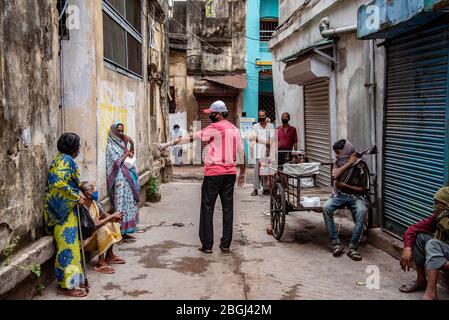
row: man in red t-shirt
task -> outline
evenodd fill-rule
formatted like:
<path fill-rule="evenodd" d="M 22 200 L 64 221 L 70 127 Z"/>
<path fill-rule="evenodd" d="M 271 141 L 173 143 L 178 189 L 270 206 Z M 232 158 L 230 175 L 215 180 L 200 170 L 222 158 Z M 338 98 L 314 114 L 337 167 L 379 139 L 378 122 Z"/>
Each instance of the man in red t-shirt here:
<path fill-rule="evenodd" d="M 297 149 L 297 145 L 298 141 L 297 136 L 297 131 L 295 127 L 289 125 L 290 118 L 290 114 L 288 112 L 284 112 L 281 117 L 282 125 L 277 128 L 278 140 L 278 165 L 283 165 L 286 161 L 286 159 L 291 158 L 291 151 Z"/>
<path fill-rule="evenodd" d="M 205 150 L 204 169 L 204 178 L 202 186 L 201 206 L 199 236 L 203 246 L 199 250 L 205 253 L 212 253 L 213 242 L 214 238 L 213 225 L 213 218 L 215 203 L 218 196 L 220 197 L 222 205 L 223 219 L 223 235 L 221 239 L 220 249 L 224 253 L 230 252 L 230 246 L 232 241 L 233 221 L 233 202 L 234 186 L 237 179 L 239 186 L 243 186 L 245 179 L 244 149 L 242 140 L 238 129 L 233 124 L 226 120 L 228 113 L 225 103 L 221 101 L 215 101 L 209 109 L 203 111 L 209 114 L 212 124 L 196 133 L 186 137 L 176 139 L 161 146 L 161 149 L 175 145 L 189 143 L 195 138 L 207 143 Z M 240 171 L 238 179 L 236 178 L 237 171 L 236 167 L 238 164 Z"/>
<path fill-rule="evenodd" d="M 434 213 L 430 216 L 410 226 L 405 232 L 403 236 L 404 248 L 400 263 L 401 266 L 404 271 L 409 271 L 414 261 L 417 273 L 417 279 L 400 287 L 399 291 L 406 293 L 426 290 L 422 299 L 438 299 L 437 290 L 437 285 L 439 270 L 449 272 L 449 231 L 444 227 L 448 224 L 449 214 L 449 187 L 446 186 L 439 189 L 434 196 Z"/>

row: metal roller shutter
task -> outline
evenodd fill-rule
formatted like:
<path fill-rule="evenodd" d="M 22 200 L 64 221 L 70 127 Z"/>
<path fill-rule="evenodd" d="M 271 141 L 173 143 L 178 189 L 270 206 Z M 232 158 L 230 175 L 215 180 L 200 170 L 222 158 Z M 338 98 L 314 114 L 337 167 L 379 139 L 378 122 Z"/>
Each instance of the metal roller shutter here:
<path fill-rule="evenodd" d="M 432 213 L 434 192 L 444 185 L 447 174 L 447 88 L 449 43 L 448 38 L 448 22 L 440 20 L 422 28 L 392 40 L 387 47 L 387 97 L 385 109 L 384 154 L 384 226 L 396 233 L 402 234 L 407 227 Z"/>
<path fill-rule="evenodd" d="M 329 81 L 321 81 L 316 83 L 304 86 L 304 97 L 305 101 L 304 105 L 305 123 L 305 149 L 307 156 L 311 162 L 331 162 L 331 145 L 330 122 L 329 99 Z M 320 174 L 317 178 L 318 184 L 327 186 L 331 185 L 331 174 L 329 166 L 325 166 L 320 170 Z"/>

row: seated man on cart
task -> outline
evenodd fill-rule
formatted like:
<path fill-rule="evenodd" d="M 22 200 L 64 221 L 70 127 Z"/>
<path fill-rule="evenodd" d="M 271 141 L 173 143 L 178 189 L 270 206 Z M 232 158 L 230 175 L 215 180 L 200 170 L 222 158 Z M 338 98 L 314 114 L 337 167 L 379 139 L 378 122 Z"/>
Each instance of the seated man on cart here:
<path fill-rule="evenodd" d="M 355 261 L 361 261 L 362 257 L 358 250 L 359 244 L 368 210 L 365 197 L 367 190 L 367 186 L 369 179 L 369 171 L 365 162 L 358 157 L 352 144 L 348 141 L 342 139 L 334 144 L 333 149 L 336 155 L 335 166 L 332 173 L 332 178 L 335 182 L 335 188 L 333 196 L 327 200 L 323 206 L 323 213 L 327 229 L 328 235 L 332 245 L 332 252 L 335 257 L 341 255 L 345 250 L 341 244 L 335 224 L 334 217 L 335 210 L 346 208 L 352 211 L 355 224 L 349 246 L 348 256 Z"/>

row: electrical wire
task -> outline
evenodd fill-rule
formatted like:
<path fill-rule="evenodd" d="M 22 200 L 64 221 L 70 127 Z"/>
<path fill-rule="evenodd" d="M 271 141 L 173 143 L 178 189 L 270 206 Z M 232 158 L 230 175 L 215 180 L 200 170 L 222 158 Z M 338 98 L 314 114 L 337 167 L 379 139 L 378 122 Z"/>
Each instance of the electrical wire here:
<path fill-rule="evenodd" d="M 256 38 L 250 37 L 245 34 L 238 32 L 233 32 L 232 29 L 232 24 L 231 27 L 231 34 L 234 34 L 240 36 L 238 37 L 243 37 L 248 39 L 256 41 L 260 41 L 260 38 Z M 193 1 L 191 0 L 187 0 L 188 2 L 192 4 L 192 5 L 196 10 L 202 14 L 203 14 L 203 10 L 195 5 Z M 260 6 L 258 6 L 258 10 L 260 10 Z"/>
<path fill-rule="evenodd" d="M 170 20 L 174 21 L 176 23 L 184 29 L 190 34 L 202 42 L 213 48 L 219 52 L 219 54 L 230 57 L 234 59 L 237 59 L 243 62 L 257 66 L 258 65 L 254 63 L 238 57 L 226 54 L 227 53 L 222 52 L 222 50 L 218 48 L 206 41 L 202 39 L 197 35 L 191 31 L 189 30 L 178 21 L 174 18 L 172 17 Z"/>

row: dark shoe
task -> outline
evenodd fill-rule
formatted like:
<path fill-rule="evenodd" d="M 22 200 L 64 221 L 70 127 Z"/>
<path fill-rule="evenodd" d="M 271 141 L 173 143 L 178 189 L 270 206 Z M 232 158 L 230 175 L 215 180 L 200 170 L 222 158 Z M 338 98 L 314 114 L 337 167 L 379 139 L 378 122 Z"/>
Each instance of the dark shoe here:
<path fill-rule="evenodd" d="M 334 245 L 332 251 L 333 256 L 336 257 L 337 257 L 344 253 L 345 249 L 343 246 L 339 245 Z"/>
<path fill-rule="evenodd" d="M 203 247 L 202 247 L 198 249 L 200 251 L 207 254 L 211 254 L 213 251 L 211 249 L 207 249 Z"/>
<path fill-rule="evenodd" d="M 270 191 L 268 190 L 264 190 L 263 193 L 263 195 L 270 195 Z"/>
<path fill-rule="evenodd" d="M 220 246 L 219 247 L 222 253 L 228 253 L 232 252 L 230 250 L 230 248 L 227 248 L 223 247 L 220 243 Z"/>
<path fill-rule="evenodd" d="M 251 194 L 251 196 L 257 196 L 258 194 L 258 190 L 255 189 Z"/>
<path fill-rule="evenodd" d="M 356 249 L 350 248 L 347 254 L 352 260 L 356 261 L 360 261 L 362 260 L 362 256 L 361 255 Z"/>

